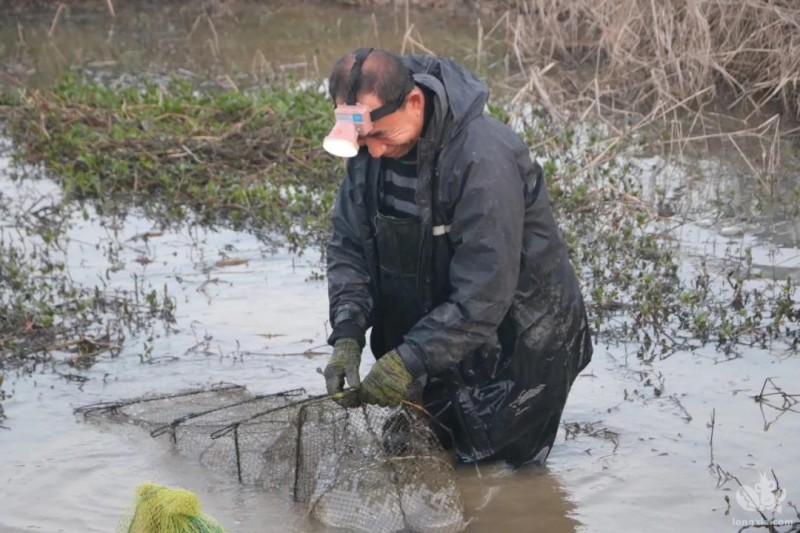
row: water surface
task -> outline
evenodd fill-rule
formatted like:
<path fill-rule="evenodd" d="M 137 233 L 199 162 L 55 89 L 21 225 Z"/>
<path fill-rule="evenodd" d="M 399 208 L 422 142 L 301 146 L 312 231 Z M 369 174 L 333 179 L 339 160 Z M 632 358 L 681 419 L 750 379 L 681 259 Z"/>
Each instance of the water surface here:
<path fill-rule="evenodd" d="M 324 382 L 316 371 L 327 359 L 326 285 L 315 276 L 321 269 L 316 255 L 293 256 L 241 232 L 204 230 L 196 227 L 167 231 L 144 242 L 139 236 L 155 228 L 153 222 L 135 215 L 113 224 L 92 214 L 74 217 L 65 254 L 74 280 L 92 287 L 109 266 L 105 252 L 112 245 L 125 267 L 107 276 L 108 287 L 130 287 L 134 275 L 147 289 L 166 286 L 177 302 L 177 324 L 168 330 L 157 325 L 152 332 L 128 339 L 119 357 L 104 356 L 87 371 L 56 364 L 30 374 L 7 374 L 4 389 L 13 396 L 4 402 L 7 429 L 0 431 L 0 531 L 110 531 L 131 500 L 135 485 L 150 480 L 197 491 L 207 510 L 232 531 L 302 531 L 309 527 L 302 512 L 286 500 L 217 476 L 185 460 L 136 427 L 97 426 L 73 417 L 71 410 L 79 405 L 224 381 L 244 384 L 253 392 L 275 392 L 301 386 L 313 393 L 324 392 Z M 711 468 L 710 419 L 715 412 L 713 460 L 751 486 L 758 481 L 758 473 L 773 469 L 790 496 L 800 491 L 800 451 L 795 444 L 800 434 L 800 418 L 790 412 L 767 427 L 780 414 L 753 401 L 768 376 L 792 394 L 800 372 L 800 361 L 778 349 L 745 349 L 739 359 L 727 360 L 711 346 L 691 353 L 680 352 L 651 366 L 638 363 L 632 347 L 598 344 L 592 364 L 576 382 L 563 419 L 572 431 L 561 430 L 547 468 L 527 469 L 513 476 L 503 467 L 461 467 L 459 473 L 472 520 L 470 531 L 636 531 L 646 522 L 652 531 L 735 531 L 732 520 L 758 517 L 724 500 L 734 497 L 737 487 L 732 480 L 718 488 L 719 477 Z M 36 197 L 59 197 L 59 188 L 47 179 L 13 182 L 3 177 L 0 192 L 24 210 Z M 687 263 L 698 253 L 724 255 L 727 241 L 704 227 L 688 224 L 679 234 L 685 244 Z M 800 266 L 798 249 L 759 246 L 756 236 L 738 237 L 752 242 L 756 267 L 778 264 L 795 274 Z M 230 267 L 214 267 L 221 257 L 245 259 L 248 263 Z M 367 373 L 372 358 L 366 353 L 361 373 Z M 653 383 L 660 383 L 661 396 L 654 395 Z"/>

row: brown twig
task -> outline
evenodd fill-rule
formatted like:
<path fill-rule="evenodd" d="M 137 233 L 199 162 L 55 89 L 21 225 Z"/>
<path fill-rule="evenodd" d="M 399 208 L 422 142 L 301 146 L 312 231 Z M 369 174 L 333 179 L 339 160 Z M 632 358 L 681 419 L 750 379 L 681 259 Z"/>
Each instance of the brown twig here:
<path fill-rule="evenodd" d="M 56 28 L 58 24 L 62 13 L 66 6 L 64 3 L 59 3 L 54 17 L 51 24 L 50 28 L 48 32 L 48 39 L 52 39 Z"/>
<path fill-rule="evenodd" d="M 712 411 L 710 427 L 711 427 L 711 431 L 709 443 L 710 449 L 710 460 L 709 467 L 712 468 L 715 464 L 714 454 L 713 449 L 713 443 L 715 424 L 715 407 Z"/>

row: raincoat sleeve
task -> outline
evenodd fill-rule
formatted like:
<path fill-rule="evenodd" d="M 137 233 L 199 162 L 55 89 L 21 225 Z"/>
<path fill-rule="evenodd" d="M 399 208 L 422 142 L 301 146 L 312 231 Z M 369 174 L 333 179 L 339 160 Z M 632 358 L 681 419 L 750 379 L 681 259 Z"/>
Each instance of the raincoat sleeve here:
<path fill-rule="evenodd" d="M 509 143 L 490 141 L 462 167 L 460 174 L 462 192 L 454 210 L 449 236 L 454 250 L 449 269 L 450 293 L 448 298 L 419 321 L 404 338 L 398 350 L 410 373 L 415 377 L 434 375 L 455 364 L 486 342 L 497 330 L 512 303 L 519 277 L 525 210 L 525 187 L 519 164 L 532 166 L 527 151 L 523 154 Z"/>
<path fill-rule="evenodd" d="M 327 271 L 329 302 L 329 315 L 333 331 L 328 341 L 332 346 L 337 339 L 345 337 L 356 338 L 363 349 L 365 342 L 365 332 L 369 325 L 369 318 L 373 303 L 370 291 L 371 278 L 364 248 L 365 244 L 360 231 L 359 215 L 364 200 L 357 195 L 352 174 L 349 170 L 339 189 L 332 214 L 332 236 L 327 248 Z"/>

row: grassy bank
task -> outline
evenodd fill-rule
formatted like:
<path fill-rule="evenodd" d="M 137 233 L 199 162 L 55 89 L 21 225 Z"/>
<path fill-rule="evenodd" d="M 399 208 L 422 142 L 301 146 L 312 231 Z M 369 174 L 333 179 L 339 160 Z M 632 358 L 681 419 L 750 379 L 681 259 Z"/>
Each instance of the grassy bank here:
<path fill-rule="evenodd" d="M 164 87 L 153 84 L 113 89 L 69 77 L 49 91 L 17 95 L 17 104 L 7 107 L 8 131 L 23 148 L 17 155 L 26 162 L 44 162 L 71 198 L 95 200 L 101 211 L 124 209 L 129 203 L 141 206 L 165 222 L 181 222 L 186 216 L 208 226 L 221 223 L 258 230 L 274 230 L 283 233 L 297 249 L 322 236 L 342 165 L 321 150 L 321 140 L 329 127 L 331 104 L 315 90 L 259 90 L 246 93 L 235 91 L 200 92 L 188 82 L 176 80 Z"/>

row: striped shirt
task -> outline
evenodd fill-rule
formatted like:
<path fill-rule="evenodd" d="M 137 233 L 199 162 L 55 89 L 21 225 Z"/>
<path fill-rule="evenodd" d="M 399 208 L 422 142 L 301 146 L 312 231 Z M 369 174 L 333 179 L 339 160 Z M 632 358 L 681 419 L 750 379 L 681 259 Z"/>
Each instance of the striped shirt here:
<path fill-rule="evenodd" d="M 417 146 L 415 145 L 407 155 L 397 159 L 385 158 L 381 159 L 380 181 L 381 201 L 380 205 L 382 214 L 399 218 L 406 218 L 419 216 L 419 210 L 415 200 L 418 179 L 417 158 Z M 435 95 L 431 90 L 423 86 L 419 86 L 425 96 L 424 120 L 421 137 L 425 137 L 433 115 Z"/>
<path fill-rule="evenodd" d="M 386 215 L 402 218 L 419 215 L 419 209 L 415 201 L 415 196 L 417 185 L 417 160 L 415 147 L 404 158 L 394 159 L 384 158 L 381 163 L 380 179 L 381 183 L 381 212 Z"/>

